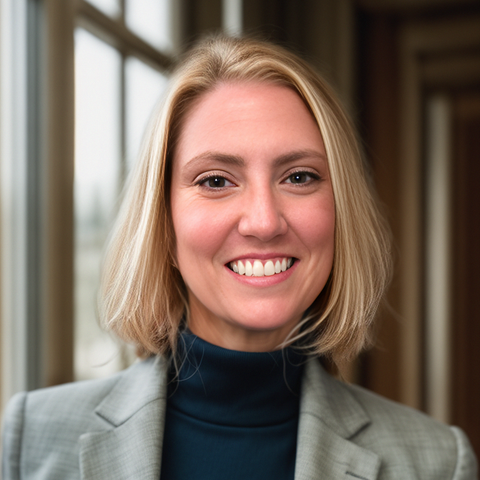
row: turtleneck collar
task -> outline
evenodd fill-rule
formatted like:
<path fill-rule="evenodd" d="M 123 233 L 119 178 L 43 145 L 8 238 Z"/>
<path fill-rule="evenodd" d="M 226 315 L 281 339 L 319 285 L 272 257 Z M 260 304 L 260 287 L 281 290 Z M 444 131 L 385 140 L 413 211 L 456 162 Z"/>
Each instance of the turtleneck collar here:
<path fill-rule="evenodd" d="M 301 379 L 305 357 L 290 347 L 278 351 L 255 353 L 230 350 L 213 345 L 190 333 L 183 333 L 179 338 L 178 357 L 179 372 L 177 377 L 174 367 L 171 371 L 169 389 L 169 406 L 198 420 L 225 426 L 251 427 L 266 426 L 284 423 L 298 415 Z"/>

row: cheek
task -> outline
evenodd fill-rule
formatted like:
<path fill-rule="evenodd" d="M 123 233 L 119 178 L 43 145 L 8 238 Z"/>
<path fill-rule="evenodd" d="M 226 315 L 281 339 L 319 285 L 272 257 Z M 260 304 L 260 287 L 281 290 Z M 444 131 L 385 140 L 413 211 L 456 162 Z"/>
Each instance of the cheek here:
<path fill-rule="evenodd" d="M 301 214 L 295 216 L 291 216 L 291 224 L 296 226 L 294 228 L 302 241 L 314 255 L 333 256 L 335 229 L 335 209 L 333 199 L 324 199 L 320 202 L 312 202 L 303 206 Z"/>
<path fill-rule="evenodd" d="M 231 226 L 232 222 L 230 217 L 223 208 L 218 209 L 200 205 L 196 202 L 190 201 L 174 201 L 172 203 L 172 212 L 173 222 L 176 239 L 176 247 L 177 259 L 180 264 L 188 257 L 190 262 L 195 262 L 207 257 L 212 257 L 221 247 L 231 230 Z"/>
<path fill-rule="evenodd" d="M 308 232 L 308 238 L 315 244 L 318 242 L 322 243 L 324 247 L 333 250 L 334 245 L 335 223 L 335 215 L 330 212 L 322 212 L 312 223 L 310 228 Z"/>
<path fill-rule="evenodd" d="M 311 296 L 309 303 L 313 302 L 324 288 L 333 268 L 335 240 L 335 215 L 333 205 L 331 209 L 323 209 L 310 212 L 308 217 L 310 220 L 303 228 L 302 234 L 303 234 L 302 240 L 310 253 L 310 261 L 308 267 L 308 273 L 311 283 Z"/>

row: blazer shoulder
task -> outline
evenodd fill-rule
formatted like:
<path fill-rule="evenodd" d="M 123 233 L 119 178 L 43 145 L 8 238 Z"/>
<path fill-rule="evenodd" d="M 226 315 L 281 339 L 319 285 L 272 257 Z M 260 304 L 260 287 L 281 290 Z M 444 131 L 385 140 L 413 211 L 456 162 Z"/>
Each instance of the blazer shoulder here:
<path fill-rule="evenodd" d="M 9 402 L 3 416 L 2 437 L 2 478 L 9 480 L 20 479 L 20 455 L 23 425 L 24 412 L 26 396 L 26 392 L 19 392 Z"/>
<path fill-rule="evenodd" d="M 3 475 L 6 480 L 21 478 L 60 478 L 65 479 L 78 478 L 79 439 L 83 434 L 91 432 L 100 432 L 113 429 L 114 425 L 104 416 L 98 414 L 99 407 L 106 401 L 112 410 L 119 409 L 126 396 L 125 391 L 139 394 L 138 384 L 148 376 L 154 360 L 150 359 L 136 364 L 123 371 L 104 379 L 82 381 L 16 394 L 9 402 L 5 411 L 3 430 Z"/>
<path fill-rule="evenodd" d="M 356 385 L 345 385 L 365 411 L 371 420 L 370 426 L 357 433 L 353 441 L 366 448 L 376 451 L 383 459 L 384 470 L 401 471 L 408 464 L 412 475 L 416 475 L 420 478 L 429 478 L 436 479 L 445 478 L 457 480 L 476 480 L 478 475 L 476 458 L 468 439 L 461 429 L 446 425 L 417 410 L 385 398 Z"/>
<path fill-rule="evenodd" d="M 106 379 L 77 382 L 28 392 L 20 392 L 13 396 L 8 403 L 4 413 L 2 440 L 2 476 L 6 480 L 45 478 L 78 478 L 78 438 L 89 429 L 102 429 L 93 411 L 99 402 L 112 389 L 122 376 L 118 374 Z"/>
<path fill-rule="evenodd" d="M 78 381 L 40 389 L 32 391 L 26 393 L 26 413 L 29 417 L 32 414 L 37 417 L 40 412 L 42 417 L 49 418 L 59 418 L 65 415 L 70 417 L 74 411 L 76 416 L 83 413 L 92 411 L 103 397 L 107 395 L 121 379 L 126 373 L 122 371 L 109 377 L 100 379 Z"/>
<path fill-rule="evenodd" d="M 27 392 L 25 413 L 28 417 L 32 416 L 50 421 L 53 417 L 60 419 L 65 416 L 65 420 L 72 419 L 72 414 L 80 421 L 81 416 L 93 412 L 102 400 L 120 385 L 133 385 L 141 380 L 150 369 L 156 358 L 149 359 L 135 363 L 128 368 L 106 378 L 73 382 Z"/>
<path fill-rule="evenodd" d="M 349 384 L 343 383 L 344 387 L 348 389 L 358 402 L 368 414 L 372 421 L 387 424 L 397 425 L 408 430 L 410 428 L 424 429 L 445 432 L 448 430 L 448 426 L 443 423 L 436 420 L 424 413 L 420 411 L 382 396 L 355 384 Z"/>

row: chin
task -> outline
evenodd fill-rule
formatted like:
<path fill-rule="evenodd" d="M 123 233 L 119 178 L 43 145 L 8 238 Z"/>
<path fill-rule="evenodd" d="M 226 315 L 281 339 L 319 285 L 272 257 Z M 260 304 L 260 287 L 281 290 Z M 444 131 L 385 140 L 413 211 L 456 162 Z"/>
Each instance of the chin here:
<path fill-rule="evenodd" d="M 250 315 L 247 317 L 242 316 L 236 319 L 232 319 L 232 323 L 247 330 L 258 332 L 272 332 L 279 330 L 284 330 L 287 336 L 299 320 L 292 320 L 292 316 L 287 318 L 280 316 L 278 312 L 274 313 L 270 310 L 264 311 L 259 310 L 254 315 Z"/>

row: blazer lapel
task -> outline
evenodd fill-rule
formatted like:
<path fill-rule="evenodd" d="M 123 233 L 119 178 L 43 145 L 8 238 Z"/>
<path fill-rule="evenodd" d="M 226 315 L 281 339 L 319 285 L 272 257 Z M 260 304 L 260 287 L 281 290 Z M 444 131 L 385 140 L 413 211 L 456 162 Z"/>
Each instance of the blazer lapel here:
<path fill-rule="evenodd" d="M 166 407 L 166 392 L 167 368 L 164 360 L 159 357 L 138 364 L 121 374 L 120 380 L 95 410 L 97 422 L 91 432 L 80 436 L 80 467 L 82 480 L 123 480 L 140 477 L 145 480 L 158 480 L 160 476 L 164 424 Z M 355 480 L 375 480 L 381 464 L 377 455 L 356 445 L 350 439 L 361 430 L 368 427 L 370 420 L 363 409 L 346 386 L 326 373 L 315 358 L 306 364 L 302 388 L 295 476 L 295 480 Z"/>
<path fill-rule="evenodd" d="M 312 359 L 306 365 L 302 387 L 295 476 L 295 480 L 338 480 L 342 479 L 349 480 L 359 479 L 368 480 L 376 480 L 380 466 L 380 459 L 376 454 L 360 447 L 349 440 L 363 428 L 368 428 L 370 421 L 364 410 L 346 386 L 333 378 L 323 370 L 318 360 Z"/>
<path fill-rule="evenodd" d="M 119 480 L 137 478 L 148 480 L 156 480 L 160 478 L 161 457 L 166 404 L 166 364 L 161 358 L 154 358 L 136 365 L 125 372 L 120 380 L 95 410 L 97 421 L 96 431 L 82 435 L 80 439 L 80 467 L 82 480 Z"/>

